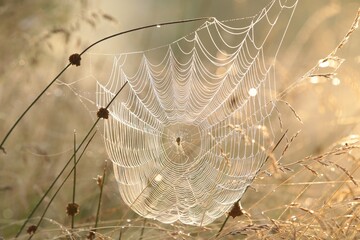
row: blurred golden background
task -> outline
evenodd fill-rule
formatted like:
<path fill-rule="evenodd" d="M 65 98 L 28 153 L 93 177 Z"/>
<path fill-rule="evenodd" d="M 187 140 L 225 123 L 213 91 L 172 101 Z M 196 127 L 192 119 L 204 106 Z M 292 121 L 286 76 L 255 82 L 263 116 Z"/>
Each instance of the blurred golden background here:
<path fill-rule="evenodd" d="M 278 106 L 284 128 L 289 130 L 287 137 L 291 143 L 279 164 L 293 169 L 284 173 L 271 163 L 253 184 L 256 191 L 250 188 L 242 201 L 243 208 L 256 219 L 260 214 L 262 221 L 252 221 L 243 216 L 229 221 L 224 231 L 229 231 L 251 224 L 276 224 L 268 219 L 282 220 L 278 232 L 293 236 L 289 226 L 281 230 L 281 224 L 291 221 L 295 229 L 317 224 L 318 237 L 337 236 L 355 238 L 360 236 L 352 233 L 359 220 L 345 221 L 359 215 L 359 209 L 349 213 L 349 207 L 359 206 L 360 190 L 353 182 L 359 179 L 359 152 L 357 148 L 359 137 L 359 121 L 360 31 L 352 33 L 350 39 L 335 55 L 345 60 L 336 72 L 336 79 L 323 77 L 301 79 L 305 74 L 335 49 L 349 30 L 360 6 L 359 0 L 300 0 L 277 58 L 277 91 L 291 90 L 284 97 Z M 154 23 L 201 17 L 215 17 L 220 20 L 252 16 L 265 6 L 270 0 L 253 1 L 247 0 L 181 0 L 167 1 L 163 0 L 81 1 L 18 1 L 0 1 L 0 56 L 0 141 L 16 119 L 50 81 L 68 62 L 68 58 L 72 53 L 79 52 L 94 41 L 117 32 Z M 89 55 L 84 55 L 82 66 L 70 68 L 59 80 L 65 84 L 56 84 L 50 88 L 18 126 L 5 144 L 6 154 L 0 154 L 0 237 L 12 238 L 24 220 L 69 158 L 73 151 L 73 134 L 75 129 L 79 143 L 96 117 L 96 108 L 86 100 L 94 98 L 96 82 L 86 77 L 90 70 L 100 77 L 107 77 L 111 67 L 105 63 L 92 63 Z M 77 201 L 80 205 L 80 213 L 76 218 L 76 225 L 83 228 L 78 232 L 86 232 L 94 224 L 99 194 L 99 189 L 94 178 L 102 174 L 107 157 L 101 135 L 102 126 L 100 122 L 97 135 L 79 164 L 77 174 Z M 102 235 L 111 239 L 117 238 L 122 230 L 123 239 L 138 239 L 144 220 L 133 213 L 121 201 L 109 161 L 103 195 L 101 217 Z M 121 36 L 103 43 L 91 50 L 91 54 L 110 54 L 145 50 L 169 43 L 195 30 L 201 23 L 195 23 L 167 26 L 159 30 L 150 29 Z M 214 237 L 223 221 L 221 219 L 210 226 L 202 228 L 147 222 L 143 239 L 197 239 Z M 64 209 L 72 197 L 72 184 L 69 180 L 55 199 L 48 211 L 37 239 L 61 237 L 70 221 Z M 329 166 L 316 163 L 298 162 L 308 156 L 323 156 Z M 342 231 L 331 229 L 330 223 L 344 216 Z M 268 229 L 251 229 L 249 238 L 262 238 L 258 234 Z M 336 209 L 335 215 L 326 216 L 324 208 L 329 205 Z M 282 143 L 274 158 L 279 158 L 286 144 Z M 302 120 L 301 124 L 286 103 L 290 104 Z M 35 214 L 35 223 L 45 207 L 41 207 Z M 300 238 L 311 232 L 299 230 Z M 291 142 L 291 137 L 300 130 L 300 134 Z M 326 74 L 328 69 L 322 69 L 318 74 Z M 273 239 L 280 237 L 274 233 Z"/>

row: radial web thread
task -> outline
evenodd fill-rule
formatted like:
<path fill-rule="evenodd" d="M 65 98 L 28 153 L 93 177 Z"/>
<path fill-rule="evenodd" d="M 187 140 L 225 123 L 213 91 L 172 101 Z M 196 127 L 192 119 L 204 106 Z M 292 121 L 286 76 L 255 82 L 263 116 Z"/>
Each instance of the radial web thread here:
<path fill-rule="evenodd" d="M 236 201 L 240 199 L 253 180 L 267 156 L 272 145 L 274 136 L 271 120 L 274 107 L 275 91 L 275 74 L 274 63 L 283 38 L 297 2 L 274 0 L 258 14 L 250 18 L 219 21 L 214 18 L 205 23 L 194 32 L 168 45 L 141 52 L 122 54 L 115 56 L 111 76 L 106 84 L 97 84 L 97 107 L 105 106 L 124 83 L 128 81 L 128 85 L 122 94 L 122 98 L 116 99 L 109 109 L 111 117 L 104 122 L 104 136 L 106 148 L 113 165 L 116 179 L 122 199 L 138 214 L 147 218 L 153 218 L 165 223 L 171 223 L 178 220 L 185 224 L 198 225 L 207 225 L 228 212 Z"/>

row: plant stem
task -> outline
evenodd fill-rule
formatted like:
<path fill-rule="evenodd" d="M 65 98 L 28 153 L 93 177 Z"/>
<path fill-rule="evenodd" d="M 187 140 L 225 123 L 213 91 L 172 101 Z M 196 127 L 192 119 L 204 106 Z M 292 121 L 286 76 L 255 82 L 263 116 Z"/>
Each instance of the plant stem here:
<path fill-rule="evenodd" d="M 120 227 L 119 237 L 118 240 L 121 240 L 122 236 L 122 227 Z"/>
<path fill-rule="evenodd" d="M 216 236 L 217 238 L 221 232 L 226 224 L 230 216 L 229 214 L 228 214 L 221 226 Z"/>
<path fill-rule="evenodd" d="M 73 167 L 65 178 L 57 189 L 53 196 L 50 200 L 45 209 L 36 226 L 37 230 L 41 223 L 46 213 L 52 202 L 55 198 L 67 180 L 71 175 L 75 168 L 75 167 L 78 163 L 82 157 L 90 143 L 93 139 L 96 133 L 96 131 L 95 131 L 88 141 L 80 155 L 77 161 Z M 26 223 L 30 218 L 32 216 L 29 216 L 27 220 L 23 226 L 24 227 Z M 30 235 L 28 239 L 30 240 L 35 233 L 31 235 Z M 22 229 L 24 228 L 22 228 L 16 237 L 17 238 L 20 233 Z M 80 149 L 79 148 L 75 150 L 77 151 L 76 152 Z M 48 195 L 47 194 L 46 192 L 44 196 Z M 70 161 L 72 159 L 71 157 Z"/>
<path fill-rule="evenodd" d="M 147 220 L 148 219 L 144 218 L 144 222 L 142 227 L 139 240 L 142 240 L 143 239 L 143 235 L 145 230 L 145 227 Z"/>
<path fill-rule="evenodd" d="M 73 194 L 72 203 L 75 204 L 76 187 L 76 166 L 77 162 L 76 155 L 76 132 L 74 129 L 74 156 L 73 161 L 74 159 L 73 176 Z M 74 226 L 74 222 L 75 214 L 72 215 L 71 223 L 71 227 L 73 230 Z"/>
<path fill-rule="evenodd" d="M 5 143 L 8 138 L 12 132 L 18 124 L 27 113 L 33 106 L 41 97 L 56 80 L 69 68 L 71 64 L 70 63 L 62 70 L 61 70 L 59 74 L 46 86 L 43 90 L 35 99 L 20 116 L 13 125 L 7 133 L 2 141 L 0 145 L 0 149 L 5 153 L 6 153 L 4 146 Z"/>
<path fill-rule="evenodd" d="M 18 232 L 15 238 L 16 238 L 19 236 L 21 232 L 24 228 L 27 223 L 33 215 L 37 209 L 53 187 L 60 177 L 64 172 L 67 167 L 70 163 L 73 158 L 74 158 L 74 153 L 67 162 L 63 168 L 51 184 L 50 186 L 39 201 L 29 215 L 26 220 L 21 227 Z M 90 130 L 84 138 L 83 140 L 78 147 L 75 152 L 78 152 L 80 148 L 81 148 L 85 141 L 88 137 L 92 131 L 95 127 L 99 119 L 97 119 L 93 125 Z"/>
<path fill-rule="evenodd" d="M 90 129 L 74 153 L 68 161 L 55 179 L 50 186 L 36 205 L 19 230 L 15 238 L 17 238 L 20 234 L 24 228 L 27 223 L 33 215 L 42 202 L 48 194 L 57 181 L 63 173 L 74 157 L 74 154 L 76 154 L 82 146 L 87 138 L 88 138 L 90 134 L 93 130 L 97 124 L 99 122 L 100 118 L 96 118 L 98 119 L 95 121 Z M 125 82 L 121 88 L 120 88 L 116 94 L 111 100 L 106 107 L 106 110 L 110 105 L 120 93 L 124 88 L 127 84 L 129 82 Z"/>
<path fill-rule="evenodd" d="M 100 192 L 98 204 L 96 216 L 94 229 L 93 232 L 96 232 L 98 224 L 100 212 L 101 204 L 102 200 L 103 188 L 105 181 L 106 173 L 107 161 L 105 161 L 105 164 L 102 177 L 100 188 Z"/>

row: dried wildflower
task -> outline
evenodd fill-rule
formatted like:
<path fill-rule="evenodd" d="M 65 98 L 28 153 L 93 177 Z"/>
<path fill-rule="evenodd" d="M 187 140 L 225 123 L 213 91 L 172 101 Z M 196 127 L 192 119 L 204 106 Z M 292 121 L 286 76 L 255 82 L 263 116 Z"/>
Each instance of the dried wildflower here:
<path fill-rule="evenodd" d="M 101 187 L 103 183 L 103 177 L 99 175 L 97 175 L 97 177 L 95 179 L 98 186 Z"/>
<path fill-rule="evenodd" d="M 345 36 L 336 48 L 331 54 L 331 55 L 335 55 L 337 51 L 338 50 L 342 48 L 348 41 L 350 37 L 351 34 L 358 28 L 360 20 L 360 10 L 359 8 L 356 17 L 353 22 L 351 27 L 348 32 L 347 32 Z"/>
<path fill-rule="evenodd" d="M 314 210 L 310 209 L 300 206 L 298 208 L 301 210 L 306 212 L 310 214 L 314 214 L 316 212 Z"/>
<path fill-rule="evenodd" d="M 328 57 L 319 61 L 318 66 L 321 68 L 331 68 L 338 69 L 340 66 L 345 60 L 346 59 L 342 59 L 336 56 L 328 56 Z"/>
<path fill-rule="evenodd" d="M 37 226 L 36 225 L 32 225 L 28 227 L 27 232 L 27 233 L 31 235 L 35 233 L 37 229 Z"/>
<path fill-rule="evenodd" d="M 90 230 L 89 234 L 87 235 L 87 239 L 93 240 L 94 238 L 95 240 L 95 231 L 94 230 Z"/>
<path fill-rule="evenodd" d="M 109 111 L 105 108 L 100 108 L 97 113 L 97 117 L 99 118 L 108 119 L 109 115 Z"/>
<path fill-rule="evenodd" d="M 243 213 L 240 207 L 239 202 L 235 202 L 235 203 L 232 209 L 229 213 L 229 217 L 230 216 L 234 218 L 238 216 L 244 215 L 243 214 Z"/>
<path fill-rule="evenodd" d="M 70 203 L 67 205 L 66 212 L 69 216 L 74 216 L 78 214 L 79 212 L 79 205 L 76 203 Z"/>
<path fill-rule="evenodd" d="M 350 179 L 353 183 L 354 185 L 359 186 L 355 179 L 348 170 L 341 166 L 335 163 L 333 163 L 336 167 L 343 171 Z"/>
<path fill-rule="evenodd" d="M 79 54 L 75 53 L 76 54 L 72 54 L 69 58 L 69 60 L 72 66 L 73 65 L 80 66 L 81 56 Z"/>

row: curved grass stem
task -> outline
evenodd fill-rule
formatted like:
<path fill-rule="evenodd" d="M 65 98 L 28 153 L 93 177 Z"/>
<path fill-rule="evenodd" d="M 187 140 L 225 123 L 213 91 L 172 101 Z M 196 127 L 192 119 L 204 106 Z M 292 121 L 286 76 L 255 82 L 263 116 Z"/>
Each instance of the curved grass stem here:
<path fill-rule="evenodd" d="M 167 22 L 155 24 L 148 25 L 128 30 L 117 33 L 103 38 L 95 42 L 84 49 L 79 55 L 80 58 L 85 52 L 86 52 L 93 47 L 100 43 L 112 38 L 125 34 L 145 29 L 150 28 L 161 26 L 176 24 L 185 23 L 203 20 L 210 19 L 209 17 L 203 17 L 201 18 L 197 18 L 175 21 Z M 18 118 L 12 126 L 8 131 L 3 139 L 0 144 L 0 149 L 1 151 L 2 149 L 3 153 L 7 153 L 4 146 L 8 138 L 19 123 L 24 117 L 27 113 L 44 94 L 57 80 L 73 63 L 68 63 L 60 72 L 42 91 L 32 102 Z M 80 61 L 79 64 L 80 66 Z"/>
<path fill-rule="evenodd" d="M 4 145 L 8 138 L 19 123 L 22 119 L 27 113 L 35 104 L 50 87 L 70 66 L 71 65 L 70 63 L 62 70 L 61 70 L 59 74 L 53 79 L 33 101 L 20 116 L 15 122 L 5 136 L 0 144 L 0 150 L 2 150 L 5 154 L 6 152 Z"/>
<path fill-rule="evenodd" d="M 139 240 L 142 240 L 144 235 L 146 223 L 147 222 L 147 218 L 144 218 L 144 220 L 143 225 L 141 229 L 140 236 Z"/>

